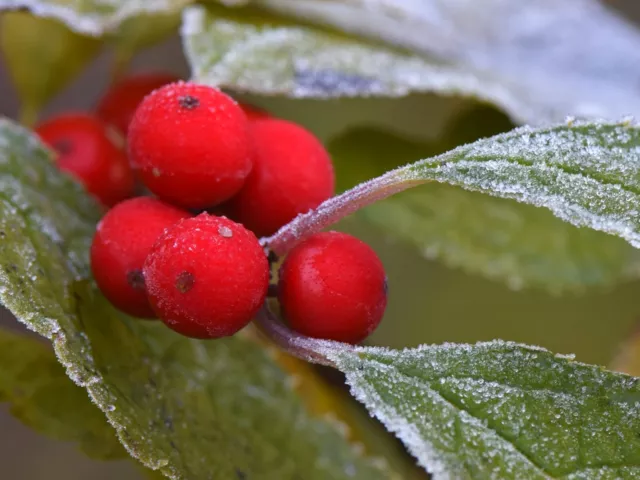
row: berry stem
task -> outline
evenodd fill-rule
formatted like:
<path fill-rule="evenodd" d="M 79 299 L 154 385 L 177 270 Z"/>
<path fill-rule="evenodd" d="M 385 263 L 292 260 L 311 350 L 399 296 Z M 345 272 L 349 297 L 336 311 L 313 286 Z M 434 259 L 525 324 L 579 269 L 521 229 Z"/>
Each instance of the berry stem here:
<path fill-rule="evenodd" d="M 301 335 L 291 330 L 284 325 L 268 307 L 265 303 L 256 316 L 256 323 L 262 333 L 284 351 L 296 357 L 306 361 L 327 366 L 335 367 L 335 364 L 325 356 L 322 352 L 332 350 L 341 350 L 355 348 L 351 345 L 333 341 L 315 339 Z"/>
<path fill-rule="evenodd" d="M 316 208 L 304 214 L 299 215 L 273 235 L 262 239 L 261 243 L 269 247 L 271 251 L 280 256 L 284 255 L 297 244 L 347 216 L 371 204 L 395 194 L 426 182 L 426 180 L 413 178 L 407 174 L 406 169 L 398 169 L 387 173 L 372 180 L 363 183 L 347 191 L 324 202 Z"/>

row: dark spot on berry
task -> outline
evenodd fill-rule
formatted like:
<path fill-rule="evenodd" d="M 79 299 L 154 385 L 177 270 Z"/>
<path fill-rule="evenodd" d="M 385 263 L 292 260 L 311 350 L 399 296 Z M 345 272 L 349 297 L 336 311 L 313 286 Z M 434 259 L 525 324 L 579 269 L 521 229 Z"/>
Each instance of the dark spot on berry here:
<path fill-rule="evenodd" d="M 388 279 L 385 275 L 385 277 L 383 285 L 383 290 L 385 295 L 387 295 L 389 291 Z"/>
<path fill-rule="evenodd" d="M 144 278 L 141 269 L 135 269 L 137 270 L 132 270 L 127 273 L 127 282 L 133 289 L 138 290 L 145 290 L 145 285 Z"/>
<path fill-rule="evenodd" d="M 186 271 L 184 271 L 177 276 L 175 284 L 177 290 L 182 293 L 186 293 L 192 289 L 194 285 L 195 281 L 194 275 Z"/>
<path fill-rule="evenodd" d="M 52 147 L 61 155 L 66 155 L 71 153 L 73 149 L 73 144 L 71 140 L 64 138 L 54 141 Z"/>
<path fill-rule="evenodd" d="M 246 480 L 247 478 L 247 474 L 241 470 L 237 468 L 236 469 L 236 477 L 240 480 Z"/>
<path fill-rule="evenodd" d="M 189 95 L 184 95 L 186 96 L 180 96 L 178 100 L 181 107 L 188 110 L 192 110 L 196 108 L 200 105 L 200 103 L 199 99 L 193 96 Z"/>

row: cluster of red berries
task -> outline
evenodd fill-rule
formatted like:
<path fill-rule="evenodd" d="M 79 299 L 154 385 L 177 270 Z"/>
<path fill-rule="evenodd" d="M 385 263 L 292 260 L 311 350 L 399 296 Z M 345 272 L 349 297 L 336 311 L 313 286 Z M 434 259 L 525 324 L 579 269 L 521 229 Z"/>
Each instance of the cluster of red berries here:
<path fill-rule="evenodd" d="M 299 214 L 314 208 L 334 194 L 334 173 L 330 157 L 319 140 L 302 127 L 236 101 L 218 89 L 157 75 L 132 77 L 113 86 L 102 99 L 96 114 L 62 115 L 40 125 L 35 131 L 58 152 L 57 164 L 82 182 L 87 190 L 111 208 L 98 225 L 91 249 L 91 268 L 100 290 L 118 309 L 140 318 L 159 318 L 173 330 L 194 338 L 217 338 L 232 335 L 248 324 L 264 303 L 268 293 L 272 266 L 257 236 L 271 235 Z M 355 237 L 336 232 L 319 233 L 295 247 L 281 265 L 276 292 L 285 318 L 294 329 L 308 336 L 355 343 L 362 341 L 378 324 L 386 308 L 387 288 L 383 266 L 373 250 Z M 132 198 L 136 179 L 153 195 Z M 120 132 L 122 142 L 112 141 L 110 129 Z"/>

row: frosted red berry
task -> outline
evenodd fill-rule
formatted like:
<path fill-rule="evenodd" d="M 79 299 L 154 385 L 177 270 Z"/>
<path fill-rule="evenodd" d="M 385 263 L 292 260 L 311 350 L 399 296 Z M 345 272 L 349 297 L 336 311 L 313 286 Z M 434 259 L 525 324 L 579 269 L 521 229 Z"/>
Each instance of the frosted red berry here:
<path fill-rule="evenodd" d="M 336 232 L 324 232 L 313 236 L 292 249 L 280 269 L 278 296 L 285 318 L 293 329 L 307 336 L 350 343 L 359 343 L 372 333 L 382 319 L 387 303 L 387 281 L 383 265 L 374 251 L 364 242 L 347 234 Z"/>
<path fill-rule="evenodd" d="M 111 209 L 100 221 L 94 236 L 90 252 L 91 268 L 98 287 L 109 301 L 119 309 L 133 316 L 144 318 L 156 317 L 147 298 L 143 273 L 143 264 L 153 245 L 164 231 L 182 219 L 190 216 L 187 212 L 150 197 L 139 197 L 124 201 Z"/>
<path fill-rule="evenodd" d="M 273 117 L 252 121 L 251 128 L 255 151 L 253 170 L 241 191 L 229 202 L 228 207 L 231 215 L 259 236 L 271 235 L 298 215 L 316 207 L 334 194 L 335 184 L 334 172 L 330 157 L 323 145 L 315 136 L 299 125 Z"/>
<path fill-rule="evenodd" d="M 247 118 L 236 102 L 218 89 L 187 82 L 178 82 L 164 86 L 148 95 L 140 104 L 129 127 L 128 143 L 131 162 L 146 187 L 160 198 L 187 208 L 207 208 L 226 200 L 239 191 L 252 168 L 252 150 Z"/>
<path fill-rule="evenodd" d="M 92 194 L 108 207 L 131 196 L 134 190 L 134 177 L 124 150 L 117 145 L 107 126 L 94 116 L 82 113 L 69 113 L 54 117 L 40 124 L 35 130 L 42 140 L 56 151 L 56 163 L 59 168 L 73 176 L 83 184 L 88 192 Z"/>
<path fill-rule="evenodd" d="M 130 123 L 137 107 L 147 94 L 160 87 L 179 79 L 173 75 L 164 73 L 148 73 L 133 75 L 125 78 L 111 85 L 100 101 L 96 110 L 98 115 L 102 120 L 118 129 L 122 134 L 126 135 Z"/>
<path fill-rule="evenodd" d="M 196 217 L 181 221 L 163 235 L 154 246 L 144 265 L 144 274 L 150 303 L 160 319 L 173 330 L 186 336 L 197 338 L 217 338 L 232 335 L 248 324 L 264 302 L 269 282 L 269 268 L 267 258 L 255 235 L 240 225 L 226 218 L 202 213 Z"/>

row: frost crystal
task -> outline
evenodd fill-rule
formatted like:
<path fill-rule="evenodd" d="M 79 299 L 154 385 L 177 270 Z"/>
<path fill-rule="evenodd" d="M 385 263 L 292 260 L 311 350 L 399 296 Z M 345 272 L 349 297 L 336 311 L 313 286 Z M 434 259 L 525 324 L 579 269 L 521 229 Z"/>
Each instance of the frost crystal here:
<path fill-rule="evenodd" d="M 640 460 L 637 455 L 640 444 L 636 434 L 640 425 L 640 387 L 637 379 L 575 362 L 565 356 L 558 356 L 540 348 L 498 341 L 472 345 L 454 345 L 426 346 L 398 351 L 381 348 L 352 348 L 324 343 L 315 345 L 316 351 L 335 363 L 345 373 L 353 394 L 378 418 L 405 443 L 413 455 L 436 479 L 461 478 L 600 478 L 597 473 L 607 471 L 611 478 L 640 475 Z"/>
<path fill-rule="evenodd" d="M 562 125 L 539 129 L 524 127 L 511 132 L 456 149 L 432 160 L 426 160 L 397 171 L 398 175 L 408 179 L 423 178 L 446 183 L 504 198 L 512 198 L 535 206 L 546 207 L 561 219 L 578 226 L 583 226 L 620 236 L 636 248 L 640 247 L 640 127 L 626 123 L 594 123 L 574 122 L 572 126 Z"/>

